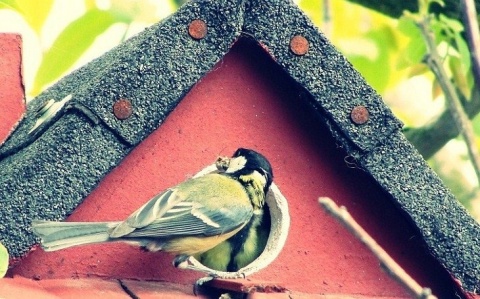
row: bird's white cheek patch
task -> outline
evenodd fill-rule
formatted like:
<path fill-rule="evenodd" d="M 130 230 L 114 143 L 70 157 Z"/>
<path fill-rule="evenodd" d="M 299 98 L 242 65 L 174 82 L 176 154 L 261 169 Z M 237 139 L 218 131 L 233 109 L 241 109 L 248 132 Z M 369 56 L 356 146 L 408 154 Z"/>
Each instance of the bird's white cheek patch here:
<path fill-rule="evenodd" d="M 247 161 L 245 157 L 241 156 L 231 159 L 228 167 L 226 171 L 226 173 L 233 173 L 244 168 Z"/>

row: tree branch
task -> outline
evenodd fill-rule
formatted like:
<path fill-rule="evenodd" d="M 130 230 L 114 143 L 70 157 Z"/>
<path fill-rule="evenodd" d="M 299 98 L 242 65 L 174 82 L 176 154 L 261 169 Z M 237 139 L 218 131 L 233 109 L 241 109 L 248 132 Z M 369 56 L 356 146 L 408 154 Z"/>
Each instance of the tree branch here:
<path fill-rule="evenodd" d="M 460 133 L 454 122 L 452 115 L 449 111 L 444 111 L 436 120 L 429 124 L 422 127 L 406 129 L 404 133 L 409 141 L 416 147 L 425 159 L 429 159 L 450 140 L 458 136 Z M 477 15 L 473 0 L 462 0 L 462 7 L 463 23 L 465 27 L 465 33 L 472 58 L 472 67 L 475 83 L 470 100 L 462 99 L 463 108 L 470 120 L 474 118 L 480 111 L 480 34 L 477 20 L 475 16 Z M 461 96 L 460 92 L 456 93 Z"/>
<path fill-rule="evenodd" d="M 429 124 L 421 127 L 408 128 L 403 132 L 407 138 L 415 147 L 425 159 L 429 159 L 450 140 L 458 136 L 460 132 L 457 127 L 449 110 L 446 110 L 437 118 Z M 469 119 L 473 119 L 480 111 L 480 95 L 477 89 L 472 90 L 472 97 L 469 101 L 462 99 L 464 109 Z"/>
<path fill-rule="evenodd" d="M 448 109 L 452 115 L 453 121 L 462 135 L 467 147 L 468 153 L 477 177 L 480 184 L 480 157 L 476 145 L 474 132 L 470 121 L 464 110 L 463 106 L 457 92 L 446 73 L 445 69 L 443 68 L 442 59 L 438 53 L 433 34 L 430 28 L 430 21 L 431 15 L 425 15 L 417 24 L 421 31 L 427 45 L 428 53 L 426 60 L 427 64 L 436 77 L 443 91 L 448 105 Z"/>
<path fill-rule="evenodd" d="M 348 212 L 344 206 L 339 207 L 329 198 L 319 198 L 319 202 L 323 209 L 335 218 L 345 227 L 372 252 L 379 261 L 385 271 L 393 278 L 409 291 L 415 298 L 430 299 L 436 299 L 437 297 L 431 294 L 431 290 L 428 288 L 423 288 L 390 257 L 386 251 L 382 249 L 372 237 L 356 222 Z"/>
<path fill-rule="evenodd" d="M 477 19 L 477 12 L 474 0 L 461 0 L 461 7 L 463 19 L 464 28 L 469 49 L 471 54 L 471 58 L 473 75 L 475 80 L 476 86 L 479 86 L 480 82 L 480 34 L 479 25 Z"/>
<path fill-rule="evenodd" d="M 441 6 L 435 3 L 430 6 L 429 11 L 435 14 L 443 14 L 449 17 L 463 22 L 465 29 L 465 36 L 468 42 L 469 48 L 472 55 L 472 64 L 476 87 L 480 88 L 480 55 L 478 46 L 474 44 L 478 39 L 479 35 L 475 17 L 480 8 L 480 0 L 444 0 L 445 6 Z M 442 113 L 436 120 L 429 124 L 418 128 L 410 128 L 404 131 L 407 138 L 419 151 L 426 160 L 432 156 L 450 140 L 458 136 L 460 132 L 449 110 Z M 419 8 L 418 0 L 405 0 L 401 1 L 393 0 L 385 0 L 381 1 L 373 0 L 346 0 L 395 18 L 401 17 L 405 11 L 409 11 L 413 13 L 418 12 Z M 470 101 L 463 100 L 463 110 L 466 114 L 468 119 L 473 119 L 480 111 L 480 92 L 474 87 Z"/>

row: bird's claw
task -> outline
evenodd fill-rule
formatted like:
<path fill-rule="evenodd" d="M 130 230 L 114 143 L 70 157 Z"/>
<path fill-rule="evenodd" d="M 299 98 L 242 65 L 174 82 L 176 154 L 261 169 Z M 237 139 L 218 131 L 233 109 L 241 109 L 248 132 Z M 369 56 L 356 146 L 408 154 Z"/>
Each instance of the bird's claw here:
<path fill-rule="evenodd" d="M 177 268 L 182 269 L 187 269 L 190 263 L 189 261 L 191 257 L 188 255 L 177 255 L 172 262 L 172 265 Z"/>

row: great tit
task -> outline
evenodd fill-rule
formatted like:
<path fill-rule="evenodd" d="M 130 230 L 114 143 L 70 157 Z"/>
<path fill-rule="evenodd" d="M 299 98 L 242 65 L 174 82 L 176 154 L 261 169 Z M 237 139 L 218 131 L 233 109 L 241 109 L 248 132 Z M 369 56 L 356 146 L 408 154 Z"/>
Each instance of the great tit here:
<path fill-rule="evenodd" d="M 176 254 L 173 264 L 177 267 L 193 256 L 204 265 L 214 270 L 233 272 L 249 264 L 260 255 L 266 244 L 270 229 L 270 215 L 264 199 L 273 179 L 273 171 L 270 163 L 262 154 L 250 149 L 238 148 L 231 158 L 218 158 L 216 165 L 219 171 L 187 180 L 158 194 L 123 221 L 115 222 L 64 222 L 33 220 L 32 225 L 33 231 L 41 240 L 42 247 L 47 251 L 53 251 L 73 246 L 96 243 L 122 241 L 135 244 L 151 251 L 164 251 Z"/>

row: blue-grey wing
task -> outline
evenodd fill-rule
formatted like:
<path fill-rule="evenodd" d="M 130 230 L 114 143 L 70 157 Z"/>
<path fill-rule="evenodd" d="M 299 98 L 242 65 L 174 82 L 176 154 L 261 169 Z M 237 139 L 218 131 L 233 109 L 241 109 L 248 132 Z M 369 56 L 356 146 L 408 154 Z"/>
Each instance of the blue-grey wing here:
<path fill-rule="evenodd" d="M 157 195 L 151 199 L 141 207 L 129 216 L 126 220 L 122 222 L 110 232 L 110 238 L 118 238 L 127 235 L 135 230 L 135 229 L 147 226 L 157 219 L 161 218 L 164 214 L 177 203 L 174 201 L 179 201 L 182 199 L 175 196 L 175 190 L 167 189 L 167 190 Z"/>
<path fill-rule="evenodd" d="M 153 237 L 157 238 L 181 236 L 193 236 L 197 235 L 210 236 L 229 232 L 245 224 L 252 217 L 253 209 L 247 198 L 240 196 L 244 192 L 235 182 L 226 181 L 222 184 L 227 184 L 228 190 L 240 189 L 233 192 L 225 193 L 223 189 L 216 190 L 215 186 L 204 192 L 185 192 L 180 192 L 178 187 L 169 189 L 151 199 L 110 232 L 110 237 L 114 238 L 125 237 Z M 191 180 L 186 188 L 200 188 L 207 178 Z M 190 193 L 194 193 L 193 198 Z"/>
<path fill-rule="evenodd" d="M 127 235 L 130 237 L 154 237 L 158 238 L 167 237 L 192 236 L 209 236 L 223 234 L 231 231 L 245 224 L 252 216 L 252 209 L 238 209 L 234 211 L 226 208 L 215 209 L 213 210 L 206 207 L 199 203 L 190 203 L 190 205 L 179 205 L 181 209 L 172 209 L 173 211 L 165 213 L 164 217 L 154 221 L 150 224 L 144 227 L 136 229 Z"/>

